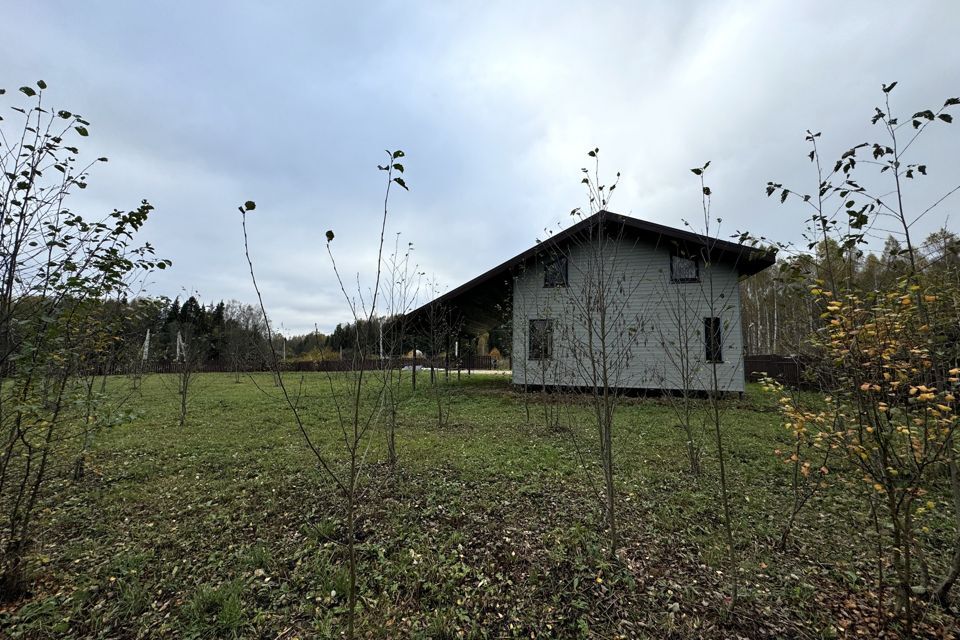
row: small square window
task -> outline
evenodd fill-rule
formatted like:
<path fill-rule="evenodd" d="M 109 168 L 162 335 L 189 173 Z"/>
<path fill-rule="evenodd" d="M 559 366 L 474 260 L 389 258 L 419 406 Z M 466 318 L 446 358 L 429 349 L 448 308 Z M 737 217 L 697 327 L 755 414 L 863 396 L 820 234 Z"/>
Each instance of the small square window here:
<path fill-rule="evenodd" d="M 705 356 L 707 362 L 714 362 L 719 363 L 723 362 L 722 353 L 722 328 L 721 319 L 717 317 L 704 318 Z"/>
<path fill-rule="evenodd" d="M 568 286 L 568 260 L 566 256 L 559 256 L 547 261 L 544 266 L 544 287 L 564 287 Z"/>
<path fill-rule="evenodd" d="M 671 281 L 675 283 L 694 283 L 700 281 L 698 263 L 696 258 L 673 254 L 671 257 Z"/>
<path fill-rule="evenodd" d="M 533 360 L 547 360 L 552 357 L 553 335 L 553 321 L 546 319 L 534 319 L 529 321 L 529 338 L 528 359 Z"/>

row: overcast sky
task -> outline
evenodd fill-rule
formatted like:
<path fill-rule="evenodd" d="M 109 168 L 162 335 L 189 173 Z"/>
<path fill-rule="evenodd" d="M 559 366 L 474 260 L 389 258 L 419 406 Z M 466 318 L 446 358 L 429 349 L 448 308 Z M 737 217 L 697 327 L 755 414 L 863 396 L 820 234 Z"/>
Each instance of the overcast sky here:
<path fill-rule="evenodd" d="M 152 278 L 150 293 L 172 297 L 198 291 L 204 303 L 227 299 L 255 301 L 243 257 L 238 204 L 252 198 L 259 206 L 250 221 L 254 254 L 269 312 L 287 333 L 330 329 L 348 316 L 324 250 L 324 232 L 333 228 L 341 270 L 352 280 L 373 270 L 383 191 L 383 149 L 404 149 L 408 192 L 394 192 L 388 230 L 415 244 L 418 265 L 449 289 L 531 246 L 546 228 L 568 223 L 571 208 L 585 204 L 580 180 L 588 149 L 601 148 L 601 174 L 623 176 L 611 210 L 673 226 L 699 217 L 699 187 L 689 168 L 710 160 L 715 214 L 723 217 L 721 236 L 745 229 L 783 242 L 800 240 L 805 212 L 798 206 L 780 206 L 763 193 L 769 179 L 812 191 L 815 187 L 803 135 L 807 128 L 823 132 L 825 155 L 832 158 L 854 143 L 879 137 L 869 123 L 882 84 L 897 80 L 893 106 L 909 114 L 960 94 L 960 2 L 463 2 L 9 2 L 0 21 L 0 81 L 10 105 L 18 86 L 45 79 L 49 103 L 83 114 L 92 124 L 84 149 L 90 156 L 109 155 L 72 207 L 90 214 L 134 207 L 146 197 L 157 209 L 144 234 L 175 267 Z M 960 112 L 956 125 L 939 127 L 915 151 L 930 167 L 930 179 L 914 188 L 912 206 L 922 207 L 959 178 Z M 917 225 L 921 236 L 945 222 L 956 230 L 958 199 Z"/>

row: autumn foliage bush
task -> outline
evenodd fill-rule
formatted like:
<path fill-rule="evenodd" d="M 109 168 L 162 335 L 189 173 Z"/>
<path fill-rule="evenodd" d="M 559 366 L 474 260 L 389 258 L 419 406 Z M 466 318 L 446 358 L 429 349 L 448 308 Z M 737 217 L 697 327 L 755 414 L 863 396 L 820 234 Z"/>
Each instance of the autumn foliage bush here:
<path fill-rule="evenodd" d="M 796 448 L 778 452 L 794 469 L 794 503 L 790 523 L 807 499 L 823 485 L 832 470 L 859 481 L 865 503 L 890 537 L 886 562 L 894 570 L 898 608 L 911 625 L 915 597 L 933 592 L 924 549 L 916 531 L 924 531 L 923 516 L 937 506 L 929 497 L 938 481 L 954 472 L 954 436 L 958 423 L 956 404 L 960 375 L 954 352 L 956 318 L 955 291 L 919 276 L 900 279 L 891 290 L 862 293 L 852 291 L 836 294 L 816 284 L 809 291 L 823 310 L 821 329 L 812 337 L 812 346 L 820 356 L 823 391 L 815 408 L 803 405 L 800 394 L 785 392 L 783 387 L 768 381 L 767 388 L 779 393 L 784 426 L 793 432 Z M 946 595 L 940 588 L 936 593 L 942 602 Z"/>

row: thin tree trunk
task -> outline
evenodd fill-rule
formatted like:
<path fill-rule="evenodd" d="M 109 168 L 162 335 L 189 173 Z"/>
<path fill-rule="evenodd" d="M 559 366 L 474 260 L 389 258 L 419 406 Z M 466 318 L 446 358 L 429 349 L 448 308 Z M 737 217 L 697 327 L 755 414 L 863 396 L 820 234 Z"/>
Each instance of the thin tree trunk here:
<path fill-rule="evenodd" d="M 713 368 L 714 385 L 712 402 L 713 406 L 715 434 L 717 443 L 720 473 L 722 503 L 724 514 L 724 523 L 729 555 L 731 577 L 733 584 L 731 608 L 736 604 L 738 596 L 738 575 L 737 558 L 732 528 L 731 512 L 727 488 L 726 469 L 721 428 L 721 421 L 719 411 L 719 395 L 716 370 L 716 366 L 714 363 Z"/>
<path fill-rule="evenodd" d="M 882 631 L 886 628 L 887 619 L 886 621 L 884 600 L 885 596 L 884 561 L 883 546 L 883 534 L 880 525 L 878 507 L 872 495 L 870 499 L 871 511 L 871 518 L 873 523 L 876 536 L 876 547 L 877 553 L 876 557 L 877 575 L 877 617 L 880 622 Z"/>
<path fill-rule="evenodd" d="M 355 541 L 355 485 L 351 482 L 350 493 L 348 500 L 348 542 L 349 584 L 348 639 L 352 640 L 355 636 L 356 594 L 357 571 L 356 564 Z"/>
<path fill-rule="evenodd" d="M 936 590 L 935 597 L 939 604 L 946 609 L 949 609 L 949 592 L 960 576 L 960 470 L 957 463 L 955 445 L 952 437 L 947 444 L 948 462 L 951 484 L 951 490 L 954 503 L 956 534 L 954 545 L 954 552 L 949 571 Z"/>

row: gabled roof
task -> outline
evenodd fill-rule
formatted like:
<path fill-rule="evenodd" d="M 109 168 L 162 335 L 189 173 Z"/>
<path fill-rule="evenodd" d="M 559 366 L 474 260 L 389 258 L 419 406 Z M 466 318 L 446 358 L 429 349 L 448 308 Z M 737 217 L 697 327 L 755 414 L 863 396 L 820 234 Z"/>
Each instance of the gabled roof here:
<path fill-rule="evenodd" d="M 601 211 L 538 243 L 521 253 L 409 313 L 415 324 L 432 308 L 441 307 L 460 316 L 467 330 L 489 330 L 505 321 L 505 303 L 509 298 L 513 275 L 539 256 L 561 248 L 578 237 L 591 231 L 594 226 L 603 225 L 605 229 L 612 229 L 650 245 L 675 248 L 687 255 L 700 255 L 705 248 L 709 250 L 711 260 L 734 265 L 742 277 L 752 275 L 775 264 L 775 250 L 750 246 L 708 237 L 686 230 L 674 228 L 608 211 Z"/>

